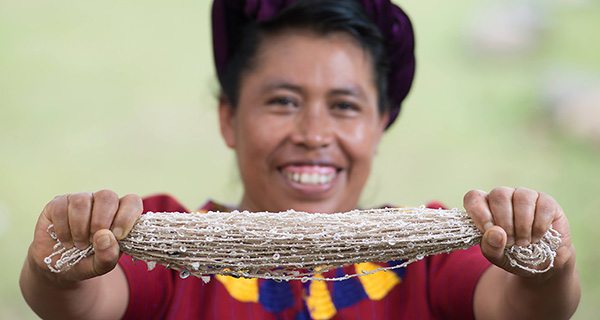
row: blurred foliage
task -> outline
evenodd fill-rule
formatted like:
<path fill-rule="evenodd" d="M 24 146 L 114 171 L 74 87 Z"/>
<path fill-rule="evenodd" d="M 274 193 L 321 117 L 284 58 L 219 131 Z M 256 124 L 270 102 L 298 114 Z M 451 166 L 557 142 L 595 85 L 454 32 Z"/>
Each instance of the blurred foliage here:
<path fill-rule="evenodd" d="M 193 209 L 209 198 L 235 204 L 241 192 L 233 156 L 220 140 L 215 112 L 217 87 L 212 62 L 209 1 L 63 1 L 0 1 L 0 253 L 4 257 L 0 279 L 0 319 L 33 318 L 18 291 L 18 275 L 30 241 L 37 216 L 47 201 L 62 193 L 110 188 L 121 194 L 169 192 Z M 466 1 L 400 1 L 413 20 L 417 36 L 418 75 L 398 122 L 385 136 L 362 204 L 366 206 L 387 203 L 416 206 L 434 198 L 453 206 L 461 206 L 463 193 L 472 188 L 487 190 L 497 185 L 526 186 L 547 192 L 559 199 L 570 219 L 584 291 L 577 319 L 597 317 L 600 298 L 600 277 L 593 268 L 600 264 L 600 253 L 593 244 L 600 242 L 600 234 L 594 230 L 600 206 L 600 147 L 561 133 L 549 122 L 539 96 L 544 70 L 557 66 L 600 73 L 600 45 L 594 32 L 600 29 L 600 3 L 589 1 L 547 1 L 547 22 L 535 51 L 509 58 L 480 56 L 468 50 L 468 27 L 482 2 Z"/>

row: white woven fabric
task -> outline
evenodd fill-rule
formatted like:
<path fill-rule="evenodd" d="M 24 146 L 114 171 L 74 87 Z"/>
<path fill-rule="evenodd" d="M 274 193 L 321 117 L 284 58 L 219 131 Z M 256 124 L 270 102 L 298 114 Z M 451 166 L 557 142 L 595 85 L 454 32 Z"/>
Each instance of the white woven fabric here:
<path fill-rule="evenodd" d="M 191 274 L 208 280 L 207 275 L 221 274 L 239 277 L 285 280 L 341 280 L 361 274 L 350 274 L 335 278 L 313 278 L 314 274 L 344 265 L 363 262 L 380 262 L 403 260 L 402 264 L 378 269 L 371 272 L 404 267 L 427 256 L 470 247 L 479 243 L 482 235 L 471 219 L 463 210 L 454 209 L 448 210 L 420 208 L 394 208 L 358 210 L 343 213 L 325 214 L 297 212 L 292 210 L 278 213 L 262 212 L 150 213 L 141 216 L 129 235 L 118 243 L 122 251 L 136 259 L 147 261 L 149 271 L 158 263 L 180 271 L 183 279 Z M 551 228 L 539 242 L 525 247 L 514 246 L 504 251 L 512 265 L 533 273 L 544 272 L 552 268 L 556 252 L 560 244 L 560 234 Z M 43 260 L 53 272 L 63 272 L 94 252 L 91 246 L 83 250 L 75 248 L 67 249 L 59 242 L 51 226 L 48 231 L 57 242 L 53 253 Z"/>

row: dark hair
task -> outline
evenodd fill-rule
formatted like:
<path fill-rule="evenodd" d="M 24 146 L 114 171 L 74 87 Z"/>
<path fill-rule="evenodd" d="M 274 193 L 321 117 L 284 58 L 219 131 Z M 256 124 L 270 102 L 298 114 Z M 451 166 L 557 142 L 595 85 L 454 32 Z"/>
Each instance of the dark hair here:
<path fill-rule="evenodd" d="M 280 12 L 271 19 L 263 22 L 249 21 L 242 27 L 242 31 L 237 34 L 238 39 L 230 39 L 231 43 L 238 43 L 236 47 L 232 48 L 232 57 L 225 69 L 224 75 L 220 78 L 222 93 L 233 107 L 237 106 L 241 79 L 244 73 L 252 69 L 258 49 L 266 37 L 280 32 L 297 29 L 313 31 L 318 35 L 326 35 L 336 32 L 342 32 L 351 36 L 371 56 L 375 83 L 378 93 L 378 109 L 382 114 L 389 109 L 388 84 L 389 61 L 383 36 L 378 28 L 364 12 L 362 5 L 356 1 L 324 0 L 299 0 Z"/>

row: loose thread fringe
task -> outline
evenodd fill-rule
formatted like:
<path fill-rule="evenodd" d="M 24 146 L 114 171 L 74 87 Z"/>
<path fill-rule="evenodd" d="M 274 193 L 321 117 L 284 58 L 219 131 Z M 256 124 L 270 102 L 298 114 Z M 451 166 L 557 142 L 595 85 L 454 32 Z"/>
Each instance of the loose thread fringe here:
<path fill-rule="evenodd" d="M 219 274 L 239 277 L 281 280 L 317 280 L 334 281 L 404 267 L 427 256 L 468 248 L 481 242 L 482 235 L 465 211 L 457 209 L 446 210 L 421 208 L 393 208 L 358 210 L 342 213 L 326 214 L 298 212 L 291 210 L 280 213 L 236 211 L 228 213 L 216 212 L 200 213 L 148 213 L 140 217 L 127 237 L 119 242 L 121 251 L 132 257 L 146 262 L 150 271 L 158 263 L 179 271 L 181 279 L 193 275 L 208 281 L 210 275 Z M 551 227 L 539 242 L 523 247 L 514 245 L 504 251 L 511 265 L 532 273 L 543 273 L 553 267 L 556 251 L 560 245 L 560 234 Z M 47 230 L 56 242 L 52 253 L 43 260 L 50 270 L 57 273 L 66 271 L 94 252 L 92 245 L 82 250 L 75 248 L 66 249 L 58 239 L 51 224 Z M 315 274 L 345 265 L 371 261 L 403 261 L 393 266 L 382 267 L 362 274 L 347 274 L 341 277 L 327 278 L 315 278 Z"/>

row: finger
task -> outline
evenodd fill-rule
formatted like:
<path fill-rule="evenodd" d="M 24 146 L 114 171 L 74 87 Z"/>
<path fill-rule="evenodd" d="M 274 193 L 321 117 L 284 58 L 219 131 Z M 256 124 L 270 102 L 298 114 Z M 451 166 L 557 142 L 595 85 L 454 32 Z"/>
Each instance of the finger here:
<path fill-rule="evenodd" d="M 475 224 L 481 232 L 484 232 L 494 225 L 494 223 L 491 212 L 488 205 L 487 197 L 487 193 L 483 191 L 479 190 L 471 190 L 466 193 L 463 199 L 463 205 L 465 209 L 469 214 L 472 218 Z"/>
<path fill-rule="evenodd" d="M 488 196 L 488 202 L 494 221 L 495 225 L 500 226 L 507 233 L 507 245 L 510 245 L 514 244 L 514 233 L 512 200 L 514 189 L 506 187 L 500 187 L 492 189 Z"/>
<path fill-rule="evenodd" d="M 532 230 L 532 242 L 536 242 L 540 240 L 545 233 L 550 227 L 553 221 L 559 207 L 555 200 L 550 196 L 544 193 L 540 193 L 536 205 L 535 218 L 534 218 Z"/>
<path fill-rule="evenodd" d="M 89 193 L 77 193 L 68 195 L 68 213 L 69 225 L 74 244 L 77 248 L 82 249 L 86 248 L 89 244 L 90 221 L 92 204 L 92 195 Z"/>
<path fill-rule="evenodd" d="M 141 214 L 143 210 L 143 206 L 142 201 L 140 197 L 136 195 L 131 194 L 123 197 L 120 201 L 118 210 L 113 222 L 111 229 L 117 240 L 121 240 L 130 232 L 138 218 Z"/>
<path fill-rule="evenodd" d="M 43 213 L 47 218 L 54 226 L 54 230 L 60 242 L 64 245 L 68 247 L 72 246 L 72 240 L 71 233 L 69 225 L 67 211 L 68 213 L 68 204 L 67 195 L 63 195 L 56 197 L 51 201 L 47 204 L 43 211 Z"/>
<path fill-rule="evenodd" d="M 504 254 L 504 250 L 507 242 L 507 235 L 504 229 L 503 229 L 498 226 L 493 226 L 485 232 L 482 238 L 481 245 L 481 249 L 483 254 L 489 261 L 498 266 L 504 269 L 508 269 L 509 263 L 505 255 Z"/>
<path fill-rule="evenodd" d="M 119 256 L 119 246 L 114 236 L 110 230 L 106 229 L 101 229 L 93 235 L 94 252 L 93 259 L 93 270 L 96 276 L 104 274 L 112 270 L 117 264 Z"/>
<path fill-rule="evenodd" d="M 119 206 L 119 198 L 115 192 L 108 190 L 101 190 L 93 194 L 93 202 L 91 220 L 90 229 L 91 235 L 102 229 L 109 229 L 115 216 Z"/>
<path fill-rule="evenodd" d="M 514 193 L 512 201 L 513 205 L 513 209 L 514 221 L 513 221 L 515 233 L 515 244 L 522 246 L 526 246 L 531 243 L 532 228 L 535 215 L 536 205 L 539 194 L 533 190 L 525 188 L 517 188 Z"/>

